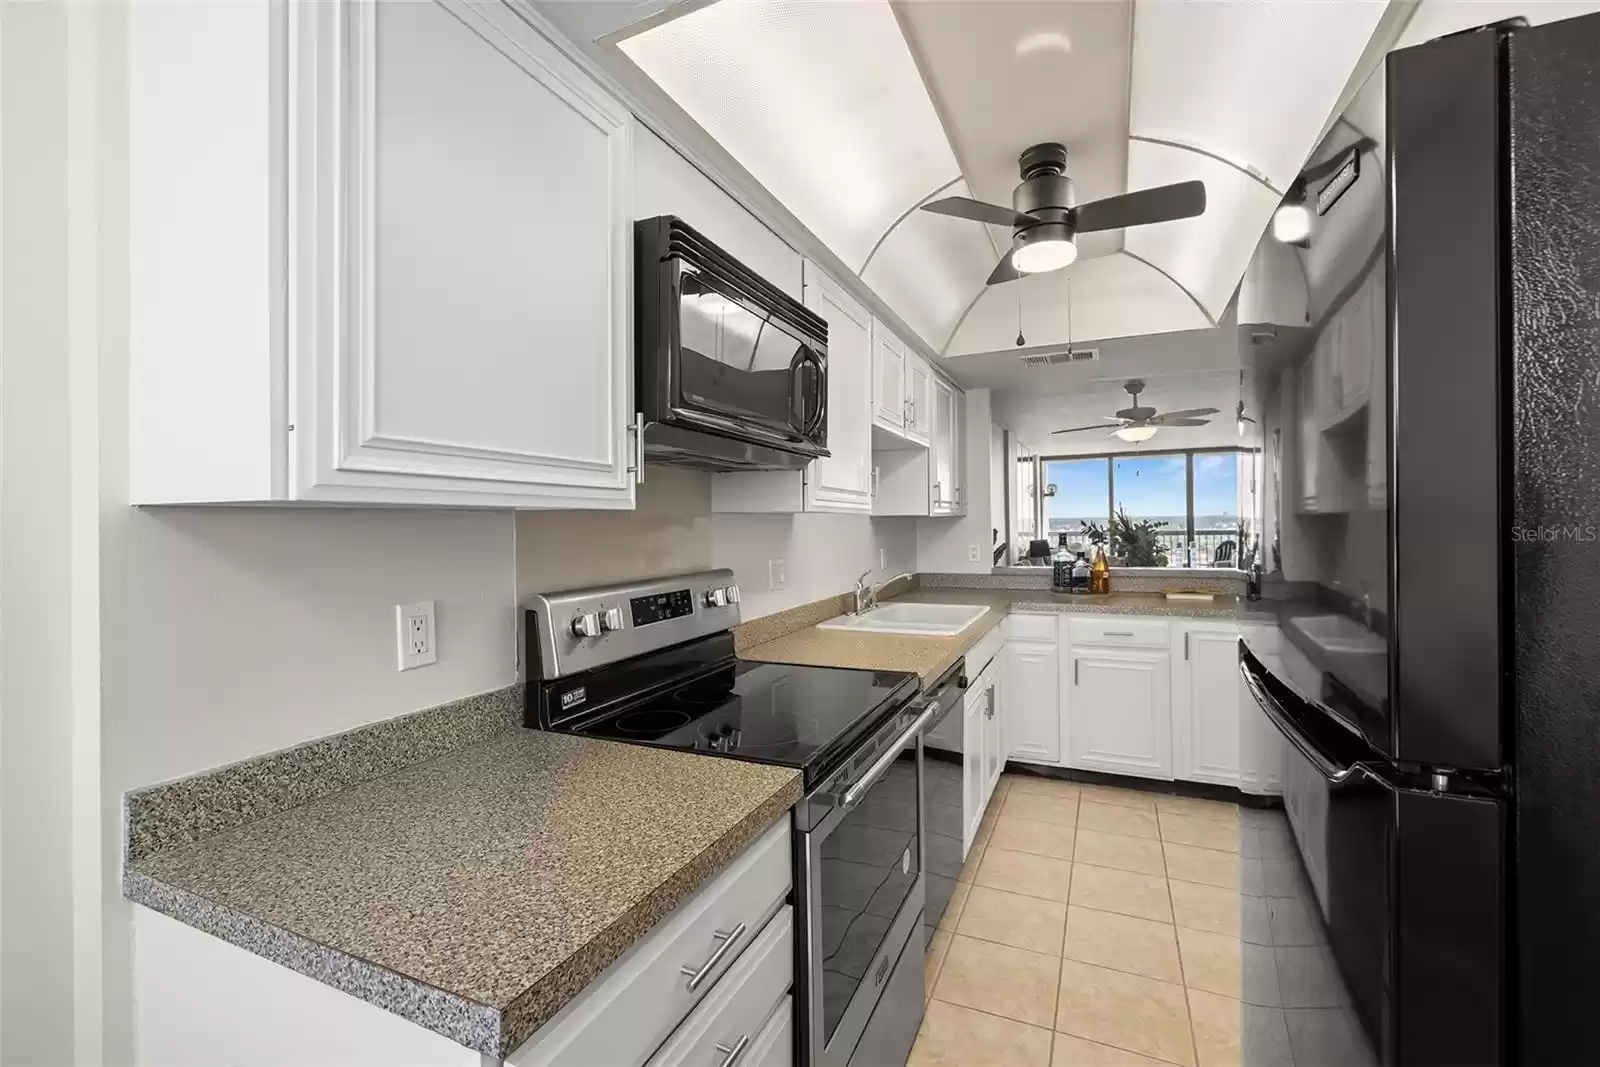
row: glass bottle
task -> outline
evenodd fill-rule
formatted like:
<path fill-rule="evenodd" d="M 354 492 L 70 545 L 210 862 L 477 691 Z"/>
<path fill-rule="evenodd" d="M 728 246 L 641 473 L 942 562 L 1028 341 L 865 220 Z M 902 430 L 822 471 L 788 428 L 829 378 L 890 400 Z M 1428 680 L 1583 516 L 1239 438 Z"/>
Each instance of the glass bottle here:
<path fill-rule="evenodd" d="M 1096 549 L 1096 555 L 1091 572 L 1091 593 L 1099 595 L 1108 594 L 1110 590 L 1109 566 L 1103 546 Z"/>

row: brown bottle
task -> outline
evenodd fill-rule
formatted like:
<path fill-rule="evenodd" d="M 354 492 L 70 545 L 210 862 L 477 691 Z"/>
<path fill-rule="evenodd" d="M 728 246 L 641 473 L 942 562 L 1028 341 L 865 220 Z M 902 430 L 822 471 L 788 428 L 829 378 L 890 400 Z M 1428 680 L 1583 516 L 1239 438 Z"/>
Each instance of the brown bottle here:
<path fill-rule="evenodd" d="M 1110 581 L 1109 566 L 1102 546 L 1096 550 L 1096 557 L 1091 569 L 1091 593 L 1099 595 L 1110 593 Z"/>

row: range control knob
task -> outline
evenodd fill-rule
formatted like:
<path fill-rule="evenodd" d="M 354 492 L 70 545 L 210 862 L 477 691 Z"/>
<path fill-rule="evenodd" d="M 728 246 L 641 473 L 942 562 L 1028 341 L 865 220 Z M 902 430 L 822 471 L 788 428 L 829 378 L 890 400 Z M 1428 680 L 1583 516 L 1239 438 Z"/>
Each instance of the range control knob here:
<path fill-rule="evenodd" d="M 728 602 L 725 590 L 722 588 L 714 588 L 706 591 L 705 596 L 705 604 L 709 607 L 724 607 Z"/>
<path fill-rule="evenodd" d="M 601 630 L 605 632 L 617 631 L 624 628 L 624 621 L 621 609 L 614 607 L 602 610 L 599 615 L 599 622 Z"/>
<path fill-rule="evenodd" d="M 598 614 L 592 612 L 576 615 L 571 622 L 571 629 L 574 635 L 580 638 L 593 638 L 601 635 L 601 622 Z"/>
<path fill-rule="evenodd" d="M 738 604 L 740 601 L 740 595 L 737 585 L 730 585 L 724 589 L 724 592 L 727 603 L 732 604 Z"/>

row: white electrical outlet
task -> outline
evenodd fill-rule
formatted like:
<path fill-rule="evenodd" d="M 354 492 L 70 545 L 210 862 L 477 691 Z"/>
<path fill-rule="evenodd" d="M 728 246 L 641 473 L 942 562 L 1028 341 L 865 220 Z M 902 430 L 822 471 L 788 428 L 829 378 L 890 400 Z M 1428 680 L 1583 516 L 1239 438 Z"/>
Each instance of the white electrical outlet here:
<path fill-rule="evenodd" d="M 968 554 L 969 562 L 975 563 L 979 561 L 980 557 L 980 545 L 976 544 L 970 544 Z"/>
<path fill-rule="evenodd" d="M 786 559 L 769 559 L 769 591 L 779 591 L 786 589 Z"/>
<path fill-rule="evenodd" d="M 437 638 L 434 601 L 398 605 L 396 609 L 398 649 L 398 669 L 403 671 L 435 663 L 437 659 Z"/>

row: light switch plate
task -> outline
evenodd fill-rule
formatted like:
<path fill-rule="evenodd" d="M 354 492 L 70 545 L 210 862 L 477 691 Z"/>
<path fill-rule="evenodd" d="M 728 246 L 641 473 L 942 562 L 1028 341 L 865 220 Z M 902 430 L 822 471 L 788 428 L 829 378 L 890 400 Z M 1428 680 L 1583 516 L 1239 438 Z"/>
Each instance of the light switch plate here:
<path fill-rule="evenodd" d="M 403 671 L 435 663 L 437 659 L 437 637 L 434 602 L 430 601 L 396 606 L 398 653 L 398 669 Z"/>
<path fill-rule="evenodd" d="M 969 562 L 976 563 L 980 560 L 980 546 L 977 544 L 971 544 L 969 547 L 968 556 Z"/>
<path fill-rule="evenodd" d="M 779 591 L 786 589 L 786 559 L 769 559 L 769 591 Z"/>
<path fill-rule="evenodd" d="M 879 558 L 878 569 L 883 570 L 887 569 L 887 552 L 886 548 L 879 547 Z"/>

